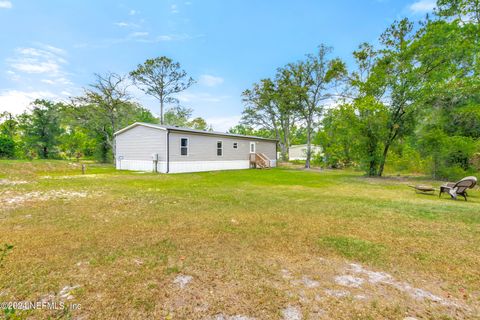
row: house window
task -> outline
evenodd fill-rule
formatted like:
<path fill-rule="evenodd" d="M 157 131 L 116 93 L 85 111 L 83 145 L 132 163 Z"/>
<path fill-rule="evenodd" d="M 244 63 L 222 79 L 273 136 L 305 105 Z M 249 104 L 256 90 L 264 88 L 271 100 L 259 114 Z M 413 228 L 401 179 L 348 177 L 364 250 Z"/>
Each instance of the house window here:
<path fill-rule="evenodd" d="M 254 153 L 256 152 L 255 143 L 256 142 L 250 142 L 250 153 Z"/>
<path fill-rule="evenodd" d="M 223 145 L 222 141 L 217 141 L 217 156 L 222 156 L 223 154 Z"/>
<path fill-rule="evenodd" d="M 233 148 L 236 149 L 238 148 L 238 143 L 236 142 L 233 143 Z"/>
<path fill-rule="evenodd" d="M 180 149 L 182 157 L 183 156 L 187 156 L 188 154 L 188 138 L 181 138 L 181 144 Z"/>

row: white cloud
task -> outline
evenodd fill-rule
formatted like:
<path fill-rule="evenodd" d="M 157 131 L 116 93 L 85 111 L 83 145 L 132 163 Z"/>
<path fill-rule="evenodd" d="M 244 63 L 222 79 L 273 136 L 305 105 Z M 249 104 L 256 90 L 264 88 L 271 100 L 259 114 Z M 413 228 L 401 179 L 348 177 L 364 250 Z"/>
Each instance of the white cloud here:
<path fill-rule="evenodd" d="M 46 84 L 53 85 L 72 85 L 73 83 L 68 79 L 64 77 L 57 77 L 59 78 L 47 79 L 41 79 L 41 82 Z"/>
<path fill-rule="evenodd" d="M 156 41 L 154 42 L 171 41 L 177 41 L 190 39 L 192 38 L 190 35 L 186 34 L 171 34 L 169 35 L 160 35 L 155 38 Z"/>
<path fill-rule="evenodd" d="M 8 90 L 0 92 L 0 112 L 7 111 L 13 114 L 19 114 L 26 110 L 29 107 L 30 103 L 36 99 L 50 99 L 54 100 L 59 98 L 57 95 L 49 91 L 30 91 L 30 92 L 15 90 Z"/>
<path fill-rule="evenodd" d="M 207 74 L 204 74 L 200 76 L 199 80 L 199 84 L 210 87 L 214 87 L 219 85 L 223 83 L 224 81 L 225 80 L 221 77 L 211 75 Z"/>
<path fill-rule="evenodd" d="M 422 14 L 430 12 L 436 7 L 436 0 L 419 0 L 409 6 L 410 11 L 415 14 Z"/>
<path fill-rule="evenodd" d="M 17 73 L 11 70 L 7 70 L 6 73 L 10 79 L 10 80 L 15 81 L 19 81 L 21 78 Z"/>
<path fill-rule="evenodd" d="M 129 22 L 122 21 L 114 23 L 115 26 L 122 28 L 138 28 L 139 26 L 138 24 Z"/>
<path fill-rule="evenodd" d="M 212 125 L 213 129 L 217 131 L 225 132 L 229 130 L 231 128 L 238 124 L 241 119 L 241 115 L 234 115 L 236 116 L 221 117 L 217 117 L 205 118 L 207 124 Z"/>
<path fill-rule="evenodd" d="M 150 34 L 147 32 L 134 32 L 132 33 L 128 36 L 135 37 L 146 37 Z"/>
<path fill-rule="evenodd" d="M 0 1 L 0 9 L 8 9 L 12 8 L 12 4 L 11 1 Z"/>
<path fill-rule="evenodd" d="M 137 14 L 139 12 L 137 11 L 132 9 L 132 10 L 129 11 L 129 15 L 133 15 L 132 16 Z"/>
<path fill-rule="evenodd" d="M 173 14 L 179 13 L 178 6 L 176 4 L 172 4 L 170 7 L 171 11 L 171 13 L 175 13 Z"/>
<path fill-rule="evenodd" d="M 56 73 L 59 71 L 60 67 L 57 63 L 49 61 L 43 62 L 37 62 L 29 60 L 24 60 L 14 63 L 10 64 L 12 65 L 10 66 L 19 71 L 27 73 Z"/>
<path fill-rule="evenodd" d="M 6 61 L 10 64 L 10 67 L 20 72 L 31 74 L 44 74 L 57 75 L 61 73 L 61 65 L 68 62 L 61 56 L 65 54 L 64 50 L 48 45 L 43 45 L 42 48 L 16 48 L 17 57 Z"/>
<path fill-rule="evenodd" d="M 77 89 L 69 78 L 69 74 L 65 69 L 65 65 L 69 62 L 65 59 L 66 51 L 60 48 L 45 44 L 38 43 L 33 47 L 23 47 L 15 49 L 15 56 L 6 60 L 8 67 L 6 73 L 10 80 L 15 82 L 16 86 L 2 91 L 0 91 L 0 110 L 5 110 L 14 113 L 20 113 L 24 111 L 31 101 L 40 98 L 55 100 L 62 96 L 59 92 L 66 91 L 75 92 Z"/>
<path fill-rule="evenodd" d="M 178 98 L 180 102 L 187 103 L 192 103 L 192 102 L 196 104 L 199 102 L 205 102 L 216 103 L 221 102 L 231 97 L 224 95 L 219 96 L 208 93 L 203 92 L 197 93 L 182 92 L 178 94 L 177 98 Z"/>
<path fill-rule="evenodd" d="M 47 50 L 58 55 L 66 55 L 67 52 L 63 49 L 53 46 L 45 44 L 40 44 L 40 46 L 41 46 Z"/>
<path fill-rule="evenodd" d="M 113 24 L 119 27 L 128 27 L 129 25 L 129 23 L 125 22 L 117 22 Z"/>

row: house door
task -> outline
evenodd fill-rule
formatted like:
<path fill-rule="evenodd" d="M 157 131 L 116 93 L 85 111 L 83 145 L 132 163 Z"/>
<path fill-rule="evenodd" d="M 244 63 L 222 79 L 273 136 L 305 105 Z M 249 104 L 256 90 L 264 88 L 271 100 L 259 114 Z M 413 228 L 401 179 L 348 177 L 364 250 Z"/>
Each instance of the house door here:
<path fill-rule="evenodd" d="M 256 147 L 255 142 L 250 142 L 250 153 L 256 153 Z"/>

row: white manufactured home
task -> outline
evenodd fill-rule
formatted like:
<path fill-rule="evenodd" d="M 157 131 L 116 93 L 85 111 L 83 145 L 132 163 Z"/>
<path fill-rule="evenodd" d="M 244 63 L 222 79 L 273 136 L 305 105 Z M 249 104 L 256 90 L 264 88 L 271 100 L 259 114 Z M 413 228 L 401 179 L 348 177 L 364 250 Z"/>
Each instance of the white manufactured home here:
<path fill-rule="evenodd" d="M 224 170 L 272 167 L 276 166 L 277 159 L 276 154 L 277 140 L 271 139 L 218 132 L 197 130 L 172 126 L 144 123 L 137 122 L 115 133 L 116 155 L 116 168 L 122 170 L 150 171 L 164 173 L 173 173 Z"/>
<path fill-rule="evenodd" d="M 306 144 L 302 144 L 300 145 L 294 145 L 290 146 L 289 151 L 289 160 L 306 160 L 307 156 L 307 146 Z M 319 146 L 315 145 L 311 145 L 311 149 L 312 155 L 317 155 L 322 153 L 322 148 Z"/>

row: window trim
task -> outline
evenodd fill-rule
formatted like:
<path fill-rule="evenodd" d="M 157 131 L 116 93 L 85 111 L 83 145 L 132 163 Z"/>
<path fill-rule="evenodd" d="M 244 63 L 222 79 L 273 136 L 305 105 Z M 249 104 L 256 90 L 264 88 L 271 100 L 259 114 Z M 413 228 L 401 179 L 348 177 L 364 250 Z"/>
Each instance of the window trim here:
<path fill-rule="evenodd" d="M 233 142 L 233 149 L 238 149 L 238 142 Z"/>
<path fill-rule="evenodd" d="M 256 142 L 252 141 L 250 141 L 249 148 L 249 153 L 252 154 L 256 153 Z M 253 151 L 252 150 L 252 145 L 254 146 Z"/>
<path fill-rule="evenodd" d="M 188 157 L 189 155 L 189 138 L 187 137 L 181 137 L 180 140 L 180 156 L 184 157 Z M 187 142 L 187 145 L 185 146 L 186 147 L 182 146 L 182 141 L 184 138 Z M 182 148 L 187 148 L 186 149 L 187 152 L 186 155 L 183 155 L 182 152 Z"/>
<path fill-rule="evenodd" d="M 223 151 L 224 147 L 223 149 L 223 140 L 217 140 L 216 145 L 216 153 L 218 157 L 223 157 L 223 153 L 224 155 Z M 221 148 L 218 148 L 218 143 L 221 143 Z M 221 150 L 221 155 L 218 154 L 218 150 Z"/>

